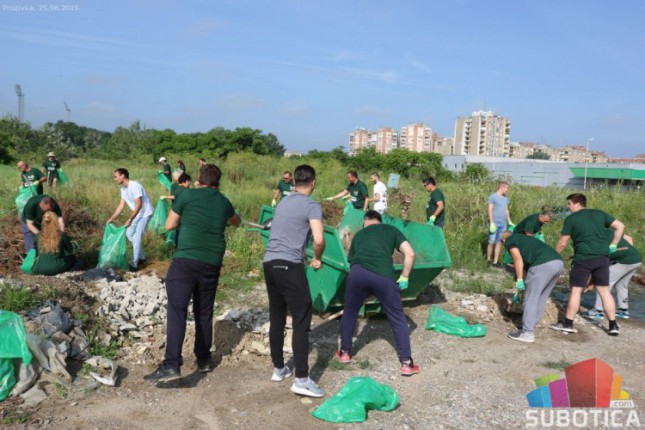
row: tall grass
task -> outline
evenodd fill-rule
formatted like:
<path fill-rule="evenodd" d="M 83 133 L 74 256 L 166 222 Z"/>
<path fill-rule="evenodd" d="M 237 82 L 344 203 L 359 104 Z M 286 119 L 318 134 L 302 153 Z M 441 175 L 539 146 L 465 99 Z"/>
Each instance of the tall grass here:
<path fill-rule="evenodd" d="M 102 160 L 79 159 L 64 163 L 64 171 L 73 184 L 50 191 L 60 201 L 64 211 L 69 207 L 82 208 L 95 223 L 95 227 L 76 238 L 85 250 L 96 255 L 105 221 L 113 212 L 119 201 L 119 190 L 112 178 L 115 167 L 126 167 L 130 172 L 130 177 L 143 185 L 155 205 L 159 195 L 168 194 L 156 180 L 157 165 L 145 160 L 125 160 L 114 162 Z M 230 199 L 244 219 L 256 221 L 262 204 L 270 204 L 274 189 L 284 170 L 293 170 L 297 164 L 309 163 L 317 170 L 316 189 L 312 198 L 318 201 L 342 191 L 347 185 L 346 168 L 336 161 L 279 158 L 242 153 L 230 154 L 226 161 L 217 163 L 223 171 L 221 189 Z M 446 223 L 444 231 L 453 262 L 453 267 L 479 271 L 485 269 L 485 256 L 488 196 L 495 191 L 495 183 L 490 182 L 474 184 L 464 180 L 437 184 L 446 196 Z M 586 192 L 589 207 L 601 209 L 623 221 L 627 227 L 626 232 L 634 237 L 639 251 L 645 252 L 645 217 L 643 210 L 645 193 L 636 191 L 621 192 L 617 190 L 593 189 Z M 538 188 L 511 184 L 509 192 L 511 217 L 516 224 L 530 214 L 538 212 L 543 205 L 566 206 L 566 197 L 572 190 L 554 187 Z M 247 233 L 244 228 L 227 232 L 228 246 L 233 255 L 225 261 L 242 274 L 260 268 L 263 248 L 257 234 Z M 401 178 L 400 185 L 401 193 L 413 195 L 409 219 L 425 223 L 425 206 L 429 196 L 420 181 Z M 0 189 L 0 202 L 2 213 L 15 213 L 14 201 L 20 181 L 18 170 L 13 166 L 0 166 L 0 173 L 6 178 Z M 172 250 L 165 246 L 162 237 L 148 234 L 143 245 L 150 260 L 166 260 L 172 257 Z M 181 154 L 177 155 L 166 154 L 174 168 L 177 159 L 183 159 L 193 180 L 197 179 L 198 155 Z M 554 246 L 558 239 L 562 223 L 561 219 L 552 222 L 544 228 L 547 243 Z M 388 209 L 391 216 L 401 216 L 401 202 L 393 198 Z M 366 182 L 371 192 L 368 172 L 359 172 L 360 178 Z M 128 211 L 127 207 L 119 221 L 125 221 Z M 380 172 L 385 182 L 390 172 Z M 35 166 L 40 166 L 40 161 L 28 159 Z"/>

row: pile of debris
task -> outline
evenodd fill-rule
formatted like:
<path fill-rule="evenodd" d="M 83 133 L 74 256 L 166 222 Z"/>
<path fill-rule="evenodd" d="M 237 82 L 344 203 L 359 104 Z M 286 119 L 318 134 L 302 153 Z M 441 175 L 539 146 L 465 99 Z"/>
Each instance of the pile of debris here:
<path fill-rule="evenodd" d="M 255 354 L 265 356 L 270 356 L 269 335 L 270 324 L 268 311 L 256 309 L 234 309 L 226 311 L 223 315 L 216 318 L 214 329 L 214 337 L 215 341 L 214 348 L 216 354 L 224 359 L 235 360 L 241 355 Z M 292 354 L 292 331 L 291 320 L 288 318 L 285 330 L 285 341 L 283 351 L 288 354 Z"/>

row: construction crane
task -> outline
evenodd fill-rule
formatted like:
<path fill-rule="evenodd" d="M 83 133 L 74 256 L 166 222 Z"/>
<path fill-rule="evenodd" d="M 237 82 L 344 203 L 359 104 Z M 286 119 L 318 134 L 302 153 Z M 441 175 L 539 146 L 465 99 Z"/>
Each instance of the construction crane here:
<path fill-rule="evenodd" d="M 18 117 L 20 122 L 24 122 L 24 93 L 23 93 L 20 85 L 16 84 L 15 87 L 16 93 L 18 97 L 19 104 L 18 105 Z"/>
<path fill-rule="evenodd" d="M 67 101 L 64 101 L 64 105 L 66 112 L 66 121 L 69 122 L 70 122 L 71 118 L 71 111 L 69 107 L 66 102 Z"/>

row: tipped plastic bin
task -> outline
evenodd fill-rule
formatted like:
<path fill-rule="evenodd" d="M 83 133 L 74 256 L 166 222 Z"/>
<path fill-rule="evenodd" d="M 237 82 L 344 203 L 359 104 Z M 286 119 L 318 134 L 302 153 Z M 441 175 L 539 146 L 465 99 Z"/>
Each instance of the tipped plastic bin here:
<path fill-rule="evenodd" d="M 324 226 L 324 234 L 326 245 L 322 258 L 322 267 L 317 270 L 306 268 L 314 309 L 320 313 L 339 309 L 344 307 L 345 283 L 350 267 L 345 250 L 348 249 L 354 234 L 362 228 L 364 211 L 348 208 L 338 227 Z M 451 260 L 442 229 L 437 227 L 387 216 L 383 216 L 383 223 L 395 226 L 403 233 L 415 250 L 416 258 L 409 279 L 409 288 L 402 291 L 402 300 L 407 301 L 416 299 L 443 270 L 451 266 Z M 261 209 L 258 224 L 262 224 L 273 217 L 274 209 L 264 205 Z M 370 312 L 379 311 L 379 303 L 375 299 L 366 303 L 365 310 Z M 266 230 L 254 229 L 260 233 L 266 246 L 270 232 Z M 393 264 L 395 271 L 399 276 L 404 264 Z M 309 243 L 307 249 L 308 258 L 313 258 L 313 246 Z"/>

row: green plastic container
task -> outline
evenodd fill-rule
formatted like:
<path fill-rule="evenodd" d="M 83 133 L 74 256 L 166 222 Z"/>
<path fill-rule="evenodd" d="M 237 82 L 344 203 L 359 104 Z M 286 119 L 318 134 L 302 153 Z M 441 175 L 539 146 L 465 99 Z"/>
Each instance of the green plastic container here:
<path fill-rule="evenodd" d="M 354 234 L 362 228 L 364 211 L 352 208 L 348 208 L 338 227 L 324 226 L 324 234 L 326 246 L 322 259 L 322 267 L 317 270 L 306 268 L 314 309 L 320 313 L 339 309 L 344 306 L 345 282 L 350 268 L 341 237 L 346 237 L 348 233 Z M 452 265 L 442 228 L 411 221 L 405 221 L 394 217 L 384 216 L 383 223 L 395 226 L 405 235 L 415 251 L 416 257 L 409 279 L 409 287 L 401 292 L 403 302 L 416 299 L 444 269 Z M 258 224 L 262 224 L 273 216 L 274 209 L 266 205 L 261 208 Z M 378 312 L 380 307 L 377 300 L 366 301 L 365 312 Z M 252 229 L 260 233 L 266 246 L 270 232 L 266 230 Z M 394 264 L 395 273 L 400 274 L 404 264 Z M 311 243 L 307 247 L 308 258 L 313 258 L 313 249 Z"/>

